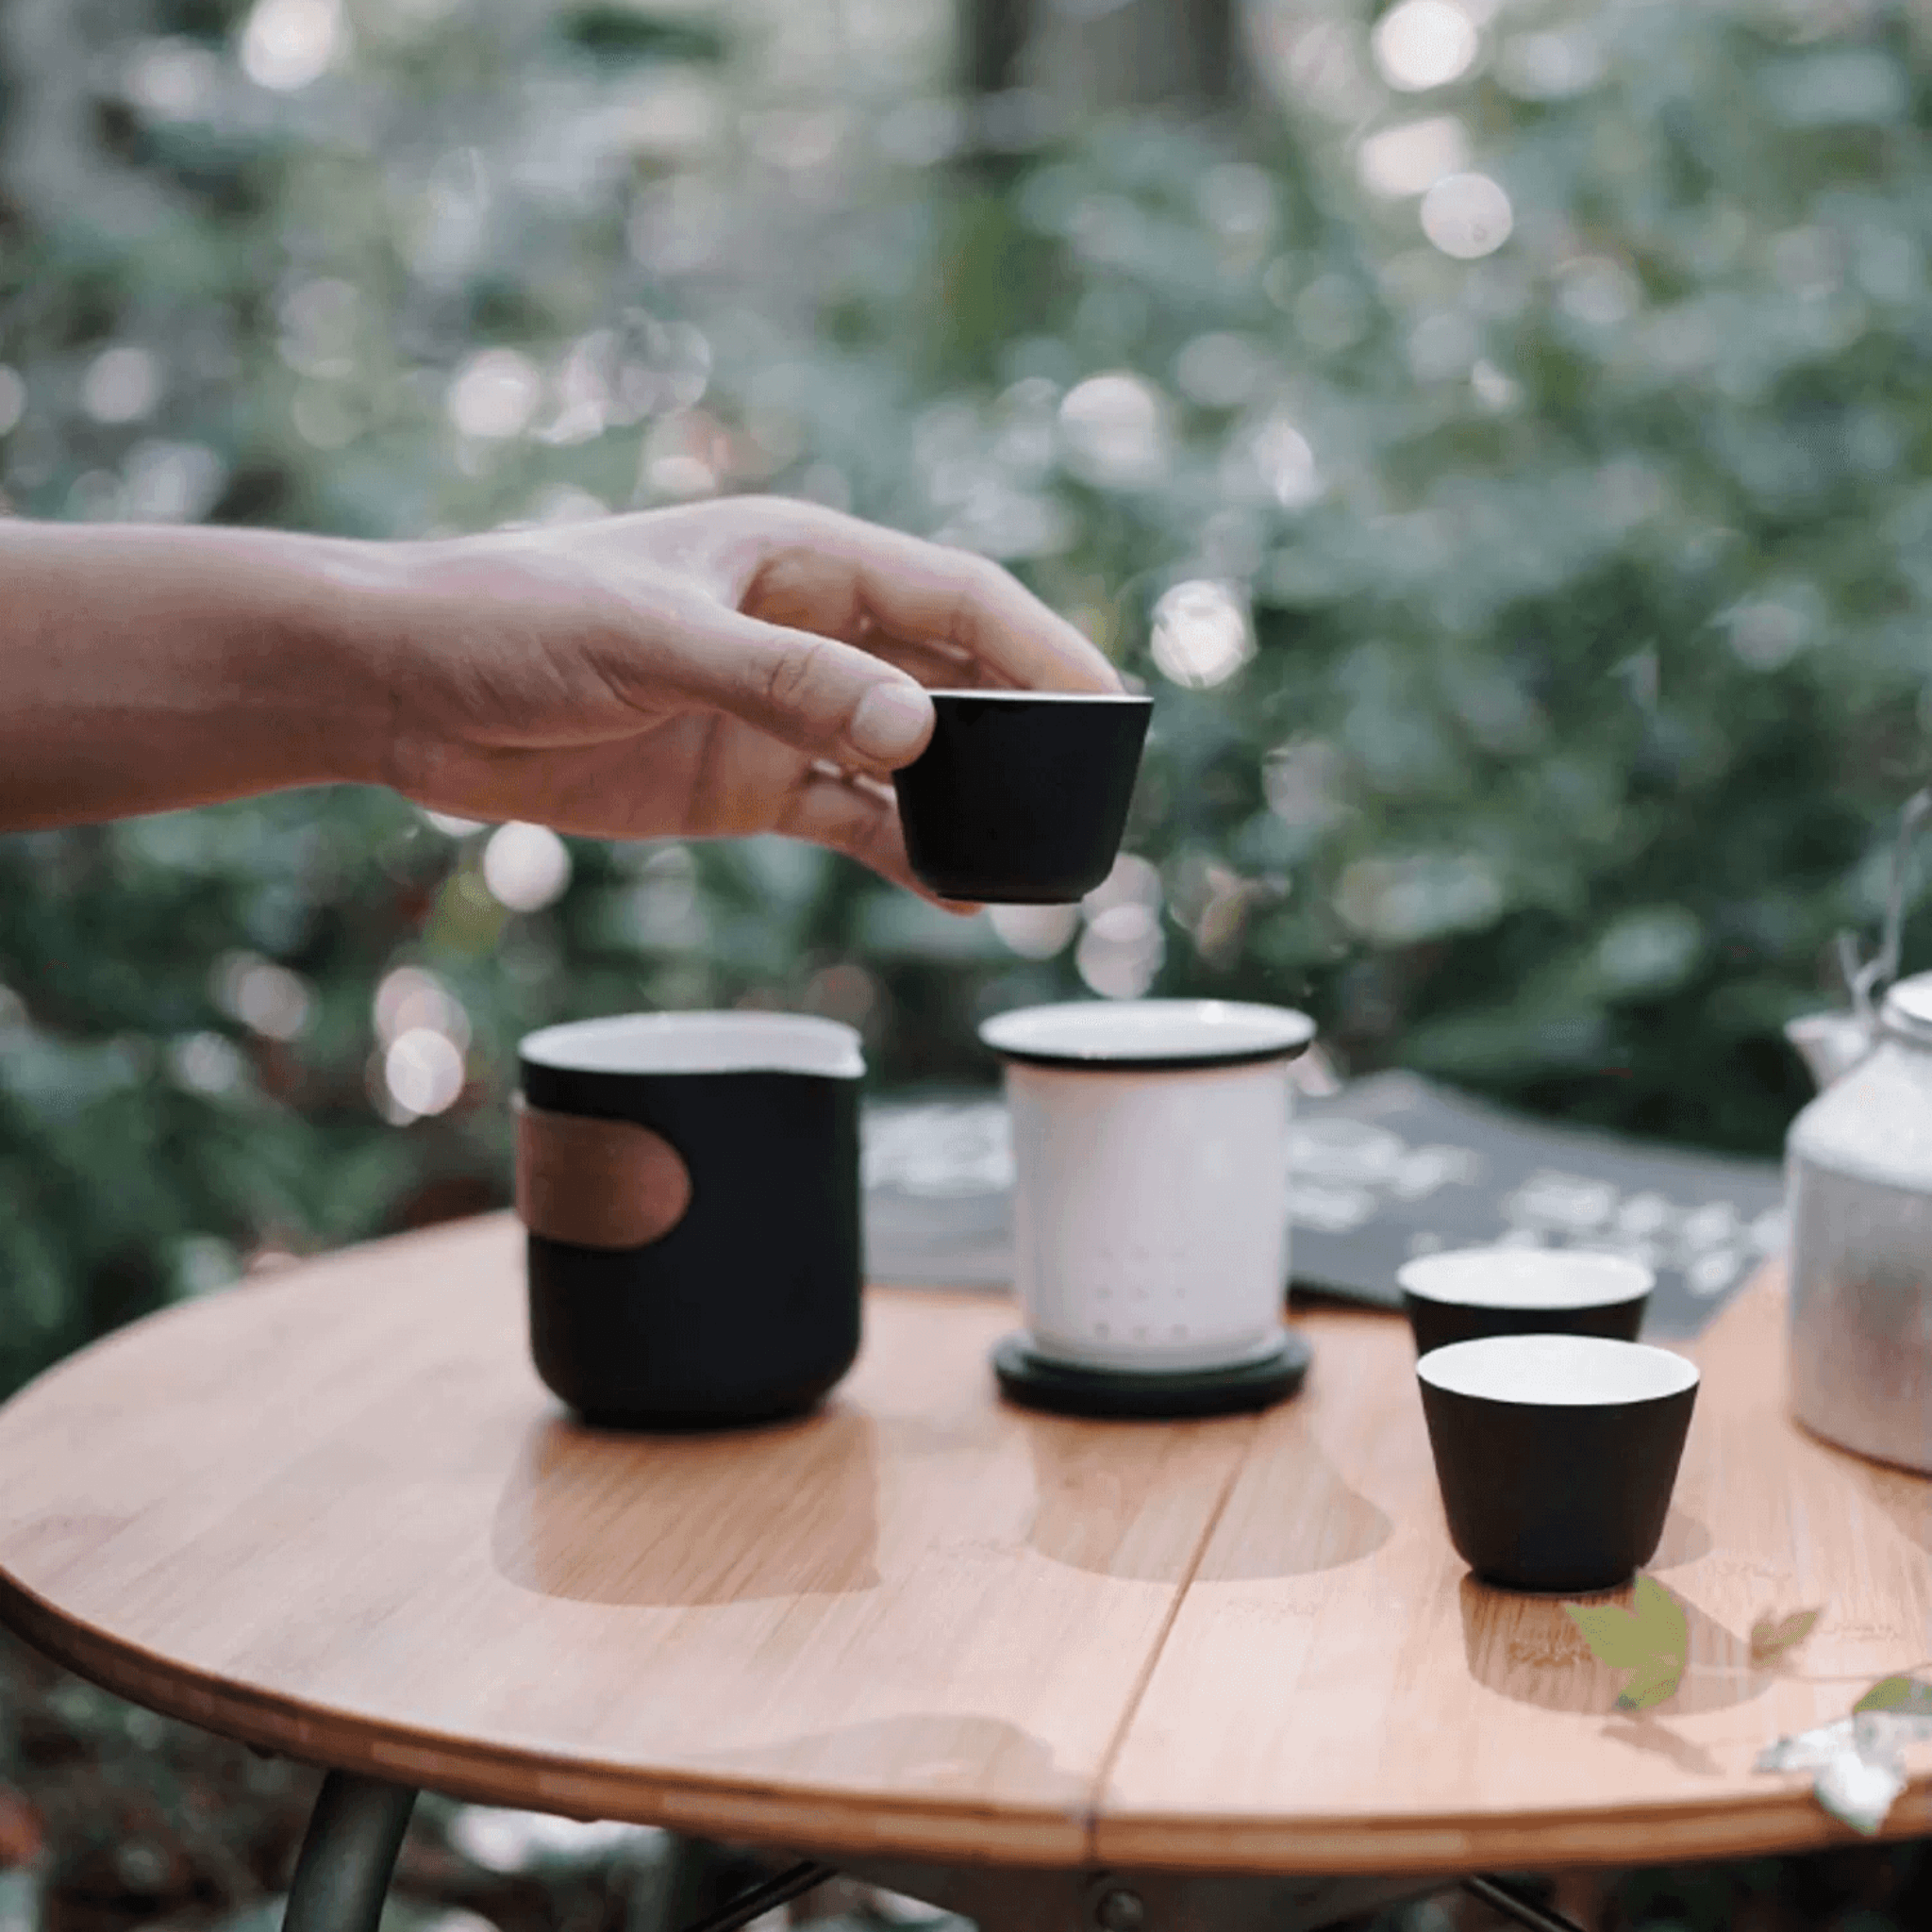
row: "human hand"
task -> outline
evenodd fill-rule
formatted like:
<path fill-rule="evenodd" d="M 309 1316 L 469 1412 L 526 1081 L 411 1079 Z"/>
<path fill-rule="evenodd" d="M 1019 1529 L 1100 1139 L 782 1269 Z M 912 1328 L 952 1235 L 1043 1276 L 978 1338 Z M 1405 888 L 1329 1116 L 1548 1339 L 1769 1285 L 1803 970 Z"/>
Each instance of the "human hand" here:
<path fill-rule="evenodd" d="M 625 839 L 784 834 L 830 847 L 914 890 L 888 775 L 924 748 L 933 712 L 922 687 L 1117 691 L 1121 681 L 1100 651 L 991 562 L 804 503 L 748 496 L 576 524 L 393 546 L 364 625 L 364 652 L 387 691 L 391 727 L 376 775 L 425 807 L 475 818 L 536 820 L 564 832 Z"/>

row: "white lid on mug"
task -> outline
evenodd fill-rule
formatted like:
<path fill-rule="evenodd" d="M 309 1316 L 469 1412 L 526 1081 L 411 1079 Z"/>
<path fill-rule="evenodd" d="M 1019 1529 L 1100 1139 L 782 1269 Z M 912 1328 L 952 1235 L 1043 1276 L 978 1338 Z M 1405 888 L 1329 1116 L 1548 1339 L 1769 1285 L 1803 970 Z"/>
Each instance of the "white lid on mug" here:
<path fill-rule="evenodd" d="M 987 1020 L 978 1030 L 984 1043 L 1007 1059 L 1040 1065 L 1141 1072 L 1175 1070 L 1292 1058 L 1307 1047 L 1317 1030 L 1308 1016 L 1293 1009 L 1208 999 L 1086 1000 L 1015 1009 Z"/>
<path fill-rule="evenodd" d="M 757 1011 L 682 1011 L 608 1016 L 543 1028 L 524 1038 L 518 1048 L 526 1062 L 568 1071 L 629 1074 L 767 1072 L 857 1079 L 864 1074 L 860 1036 L 846 1024 L 815 1016 Z"/>

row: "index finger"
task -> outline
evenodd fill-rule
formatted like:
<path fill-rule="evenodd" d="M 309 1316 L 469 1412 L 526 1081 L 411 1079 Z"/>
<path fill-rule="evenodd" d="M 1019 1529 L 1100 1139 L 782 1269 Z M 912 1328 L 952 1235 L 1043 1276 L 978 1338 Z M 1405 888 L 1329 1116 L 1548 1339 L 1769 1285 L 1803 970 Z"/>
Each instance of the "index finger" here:
<path fill-rule="evenodd" d="M 1118 673 L 1100 650 L 991 558 L 841 515 L 811 534 L 812 547 L 849 573 L 853 593 L 879 629 L 907 641 L 938 641 L 953 646 L 1021 686 L 1037 690 L 1117 691 L 1123 689 Z"/>

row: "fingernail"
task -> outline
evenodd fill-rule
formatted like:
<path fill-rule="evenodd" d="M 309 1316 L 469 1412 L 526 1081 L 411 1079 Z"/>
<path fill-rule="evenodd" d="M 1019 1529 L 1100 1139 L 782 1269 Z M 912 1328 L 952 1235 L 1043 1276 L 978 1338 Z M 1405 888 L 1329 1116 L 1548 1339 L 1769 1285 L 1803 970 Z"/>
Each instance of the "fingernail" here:
<path fill-rule="evenodd" d="M 864 757 L 888 764 L 907 761 L 920 749 L 930 729 L 933 715 L 931 702 L 922 688 L 907 684 L 882 683 L 874 685 L 863 697 L 852 718 L 846 734 L 851 746 Z"/>

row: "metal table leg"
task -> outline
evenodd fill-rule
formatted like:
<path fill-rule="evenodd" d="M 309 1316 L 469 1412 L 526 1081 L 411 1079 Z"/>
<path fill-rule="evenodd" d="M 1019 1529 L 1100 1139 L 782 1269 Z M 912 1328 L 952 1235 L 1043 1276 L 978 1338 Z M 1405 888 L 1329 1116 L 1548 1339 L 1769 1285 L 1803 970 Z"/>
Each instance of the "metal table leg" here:
<path fill-rule="evenodd" d="M 1566 1916 L 1526 1898 L 1502 1881 L 1490 1874 L 1474 1874 L 1461 1881 L 1463 1890 L 1533 1932 L 1583 1932 L 1581 1928 Z"/>
<path fill-rule="evenodd" d="M 283 1932 L 377 1932 L 385 1898 L 417 1794 L 416 1790 L 353 1774 L 332 1770 L 325 1776 L 299 1855 L 283 1922 Z"/>

